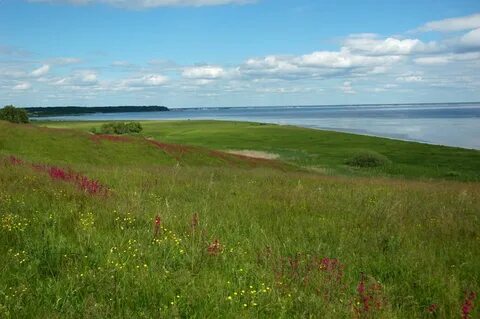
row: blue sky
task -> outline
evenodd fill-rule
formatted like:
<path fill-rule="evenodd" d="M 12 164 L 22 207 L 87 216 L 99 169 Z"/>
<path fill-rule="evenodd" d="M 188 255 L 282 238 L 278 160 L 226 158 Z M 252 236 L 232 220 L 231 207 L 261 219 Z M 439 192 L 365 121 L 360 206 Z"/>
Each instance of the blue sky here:
<path fill-rule="evenodd" d="M 467 0 L 368 1 L 272 0 L 42 0 L 0 0 L 0 104 L 14 104 L 22 106 L 93 105 L 133 105 L 154 104 L 175 107 L 203 106 L 282 105 L 480 101 L 480 2 Z"/>

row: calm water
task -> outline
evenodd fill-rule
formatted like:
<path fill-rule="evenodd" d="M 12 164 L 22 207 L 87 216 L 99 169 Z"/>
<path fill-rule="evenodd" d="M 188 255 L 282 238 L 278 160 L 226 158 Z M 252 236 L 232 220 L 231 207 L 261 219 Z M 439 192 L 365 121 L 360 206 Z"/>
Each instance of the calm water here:
<path fill-rule="evenodd" d="M 97 114 L 73 116 L 50 117 L 49 120 L 86 120 L 160 120 L 199 119 L 232 120 L 294 125 L 312 128 L 349 132 L 436 144 L 480 149 L 480 103 L 469 104 L 433 104 L 387 105 L 330 106 L 268 107 L 214 108 L 174 109 L 170 112 Z"/>

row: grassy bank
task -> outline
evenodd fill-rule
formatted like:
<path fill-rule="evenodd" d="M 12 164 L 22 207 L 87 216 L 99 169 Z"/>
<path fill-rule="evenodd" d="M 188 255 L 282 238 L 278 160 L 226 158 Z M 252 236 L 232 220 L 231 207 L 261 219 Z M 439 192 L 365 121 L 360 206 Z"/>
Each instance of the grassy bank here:
<path fill-rule="evenodd" d="M 365 140 L 362 146 L 380 152 L 379 146 L 392 150 L 385 156 L 411 174 L 424 168 L 428 177 L 436 176 L 428 163 L 397 164 L 405 154 L 395 147 L 404 143 L 382 139 L 367 145 L 368 138 L 345 134 L 337 136 L 339 151 L 332 150 L 330 133 L 265 125 L 197 122 L 174 123 L 144 123 L 145 135 L 156 138 L 152 140 L 139 137 L 95 137 L 82 131 L 51 129 L 0 123 L 0 255 L 0 317 L 10 318 L 258 318 L 458 318 L 469 292 L 480 292 L 480 188 L 478 183 L 440 180 L 431 181 L 380 177 L 328 176 L 304 171 L 280 161 L 256 160 L 215 151 L 210 149 L 257 149 L 279 154 L 292 163 L 348 171 L 343 162 L 348 152 L 345 139 Z M 432 147 L 431 152 L 438 152 L 432 161 L 448 169 L 455 166 L 464 177 L 476 167 L 478 152 Z M 430 147 L 416 144 L 411 147 L 413 157 Z M 318 156 L 309 160 L 311 153 L 325 149 L 325 162 Z M 194 146 L 169 144 L 164 141 L 181 141 Z M 473 309 L 471 318 L 479 317 L 479 309 Z M 236 136 L 243 131 L 250 134 Z"/>
<path fill-rule="evenodd" d="M 439 178 L 455 180 L 467 180 L 476 181 L 480 180 L 480 151 L 457 148 L 416 143 L 383 138 L 302 128 L 296 127 L 254 123 L 209 121 L 146 121 L 142 123 L 144 130 L 144 134 L 159 140 L 175 143 L 195 145 L 224 150 L 257 150 L 278 154 L 282 160 L 304 167 L 312 168 L 330 174 L 340 174 L 372 176 L 393 176 L 415 178 Z M 387 157 L 392 163 L 379 168 L 367 170 L 353 169 L 345 164 L 349 159 L 362 152 L 374 152 Z M 43 124 L 52 127 L 73 128 L 87 130 L 93 127 L 100 127 L 101 123 L 95 122 L 49 122 Z"/>

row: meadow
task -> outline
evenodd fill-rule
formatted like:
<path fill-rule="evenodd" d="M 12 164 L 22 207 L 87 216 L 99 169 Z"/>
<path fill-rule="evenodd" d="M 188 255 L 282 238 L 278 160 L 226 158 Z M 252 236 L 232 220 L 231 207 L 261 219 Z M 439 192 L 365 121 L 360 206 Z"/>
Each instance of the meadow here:
<path fill-rule="evenodd" d="M 127 136 L 93 135 L 86 131 L 102 123 L 40 123 L 33 125 L 19 125 L 0 122 L 0 316 L 10 318 L 479 318 L 478 295 L 480 291 L 480 152 L 347 134 L 249 123 L 185 121 L 181 122 L 143 122 L 143 135 Z M 388 157 L 391 163 L 382 168 L 350 168 L 344 161 L 358 150 L 375 151 Z M 226 153 L 225 150 L 255 150 L 278 154 L 278 160 L 257 159 Z"/>
<path fill-rule="evenodd" d="M 441 179 L 472 181 L 480 181 L 480 152 L 476 150 L 408 142 L 398 140 L 337 132 L 317 130 L 291 126 L 283 126 L 261 123 L 214 121 L 142 121 L 143 135 L 159 140 L 174 143 L 193 145 L 222 150 L 254 150 L 277 154 L 282 161 L 313 170 L 332 175 L 389 176 L 407 178 Z M 345 165 L 345 161 L 361 151 L 377 152 L 391 159 L 391 164 L 374 170 L 356 170 Z M 40 122 L 39 125 L 55 128 L 73 128 L 86 131 L 100 127 L 103 122 L 55 122 Z"/>

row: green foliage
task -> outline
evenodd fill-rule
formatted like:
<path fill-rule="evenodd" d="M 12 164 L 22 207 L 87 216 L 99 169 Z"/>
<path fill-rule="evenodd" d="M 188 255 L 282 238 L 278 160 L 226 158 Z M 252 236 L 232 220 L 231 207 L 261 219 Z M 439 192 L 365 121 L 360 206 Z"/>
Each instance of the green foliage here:
<path fill-rule="evenodd" d="M 367 168 L 380 167 L 390 163 L 389 159 L 385 156 L 381 154 L 371 151 L 365 151 L 356 154 L 352 157 L 346 161 L 346 164 L 351 166 L 363 168 Z"/>
<path fill-rule="evenodd" d="M 2 109 L 0 109 L 0 120 L 8 121 L 14 123 L 28 123 L 29 121 L 28 115 L 26 111 L 24 109 L 18 108 L 12 105 L 7 105 L 9 106 L 6 106 Z"/>
<path fill-rule="evenodd" d="M 427 307 L 431 304 L 438 304 L 437 318 L 456 318 L 460 312 L 465 290 L 480 291 L 478 260 L 480 256 L 480 196 L 478 184 L 436 182 L 422 183 L 398 182 L 386 180 L 325 177 L 292 172 L 284 173 L 269 169 L 246 170 L 233 167 L 188 167 L 137 165 L 133 168 L 119 166 L 114 153 L 109 159 L 109 167 L 78 164 L 84 174 L 98 179 L 112 189 L 110 196 L 91 196 L 66 183 L 50 180 L 49 176 L 26 167 L 8 166 L 0 170 L 0 287 L 0 317 L 43 318 L 318 318 L 428 318 Z M 359 299 L 357 289 L 362 272 L 381 284 L 382 309 L 356 317 L 352 308 Z M 336 258 L 345 267 L 343 276 L 321 270 L 314 273 L 308 262 L 314 258 Z M 217 239 L 224 249 L 217 255 L 208 255 L 208 246 Z M 158 237 L 154 239 L 154 221 L 158 213 L 162 219 Z M 197 226 L 192 230 L 192 219 L 195 212 L 199 214 Z M 471 318 L 478 318 L 479 312 L 476 308 Z"/>
<path fill-rule="evenodd" d="M 480 292 L 480 190 L 479 183 L 436 181 L 412 182 L 407 180 L 324 176 L 318 174 L 261 167 L 248 170 L 224 160 L 213 162 L 210 152 L 201 148 L 171 147 L 166 150 L 153 147 L 146 139 L 96 136 L 75 130 L 56 130 L 0 123 L 0 271 L 0 318 L 386 318 L 454 318 L 459 316 L 466 291 Z M 13 153 L 29 163 L 45 163 L 75 170 L 111 188 L 108 196 L 91 196 L 69 182 L 51 179 L 49 175 L 18 161 L 5 161 Z M 373 286 L 375 299 L 369 299 L 371 312 L 355 313 L 363 301 L 358 291 L 362 272 L 366 275 L 366 293 Z M 345 268 L 331 268 L 332 264 L 311 264 L 314 258 L 336 260 Z M 222 250 L 212 256 L 207 249 L 216 239 L 221 245 Z M 155 216 L 160 215 L 161 228 L 155 238 Z M 439 305 L 436 314 L 428 314 L 428 306 Z M 470 318 L 479 318 L 480 312 L 476 306 Z"/>
<path fill-rule="evenodd" d="M 141 132 L 143 128 L 139 122 L 131 122 L 127 123 L 119 122 L 112 122 L 110 123 L 106 123 L 101 126 L 100 131 L 101 134 L 116 134 L 120 135 L 125 134 L 139 133 Z"/>
<path fill-rule="evenodd" d="M 280 159 L 296 165 L 332 174 L 371 176 L 394 176 L 412 178 L 438 178 L 452 180 L 459 180 L 480 181 L 480 151 L 474 150 L 418 143 L 360 135 L 287 126 L 241 122 L 209 121 L 146 121 L 141 123 L 143 127 L 142 133 L 153 138 L 166 142 L 194 145 L 223 150 L 257 150 L 280 155 Z M 363 150 L 370 150 L 388 157 L 391 163 L 378 169 L 359 169 L 353 170 L 345 165 L 345 160 L 351 157 L 354 152 Z M 46 126 L 87 130 L 96 122 L 46 122 Z M 446 173 L 452 171 L 457 172 L 453 174 Z"/>

